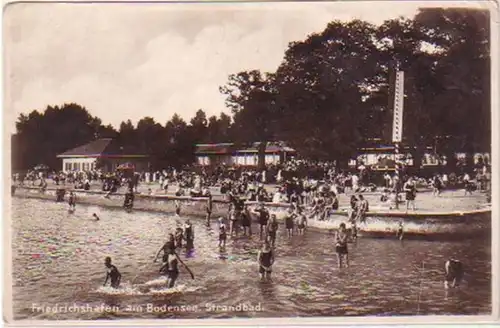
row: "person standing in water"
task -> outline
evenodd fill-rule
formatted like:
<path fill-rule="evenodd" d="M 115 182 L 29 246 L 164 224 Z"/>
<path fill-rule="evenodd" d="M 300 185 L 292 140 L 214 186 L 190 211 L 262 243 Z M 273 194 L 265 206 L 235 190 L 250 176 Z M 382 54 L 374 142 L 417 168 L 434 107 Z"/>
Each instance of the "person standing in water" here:
<path fill-rule="evenodd" d="M 194 250 L 194 230 L 190 220 L 187 220 L 185 225 L 184 228 L 184 232 L 186 243 L 186 251 L 190 252 L 193 248 Z"/>
<path fill-rule="evenodd" d="M 247 236 L 247 232 L 248 232 L 248 236 L 251 236 L 252 234 L 251 223 L 251 215 L 247 205 L 245 205 L 244 209 L 241 214 L 241 222 L 243 229 L 244 235 Z"/>
<path fill-rule="evenodd" d="M 279 225 L 277 221 L 277 218 L 275 214 L 272 214 L 269 222 L 266 228 L 267 232 L 266 234 L 267 236 L 266 241 L 272 245 L 273 248 L 275 245 L 277 232 L 279 227 Z"/>
<path fill-rule="evenodd" d="M 404 235 L 403 222 L 401 221 L 398 226 L 398 229 L 396 235 L 399 240 L 403 240 Z"/>
<path fill-rule="evenodd" d="M 177 254 L 174 249 L 170 249 L 166 255 L 165 263 L 159 270 L 160 274 L 164 274 L 168 276 L 167 285 L 168 288 L 173 288 L 175 285 L 175 283 L 179 276 L 179 272 L 178 263 L 180 262 L 186 269 L 191 275 L 192 279 L 194 279 L 194 276 L 192 272 L 180 258 Z"/>
<path fill-rule="evenodd" d="M 272 267 L 274 263 L 275 259 L 274 257 L 274 253 L 270 246 L 268 242 L 265 242 L 262 248 L 259 252 L 257 258 L 259 266 L 259 272 L 262 280 L 266 279 L 269 280 L 271 279 Z"/>
<path fill-rule="evenodd" d="M 303 208 L 299 207 L 297 209 L 297 225 L 298 235 L 304 235 L 305 229 L 307 225 L 307 219 L 304 213 L 303 214 L 302 209 Z"/>
<path fill-rule="evenodd" d="M 175 200 L 175 213 L 177 217 L 179 217 L 181 212 L 181 205 L 179 201 L 180 200 Z"/>
<path fill-rule="evenodd" d="M 184 233 L 183 229 L 181 227 L 177 227 L 175 233 L 174 240 L 175 238 L 175 247 L 178 249 L 182 248 L 183 243 Z"/>
<path fill-rule="evenodd" d="M 405 192 L 406 198 L 406 211 L 408 211 L 411 203 L 413 211 L 417 210 L 416 209 L 415 201 L 417 189 L 416 191 L 416 185 L 413 179 L 413 178 L 410 177 L 404 185 L 403 188 Z"/>
<path fill-rule="evenodd" d="M 72 190 L 69 195 L 68 203 L 69 205 L 69 211 L 75 211 L 76 207 L 76 196 L 74 192 Z"/>
<path fill-rule="evenodd" d="M 169 238 L 167 242 L 160 248 L 155 257 L 154 262 L 156 262 L 161 252 L 163 252 L 163 262 L 165 262 L 167 257 L 167 255 L 170 249 L 175 249 L 175 238 L 173 234 L 169 234 Z"/>
<path fill-rule="evenodd" d="M 368 201 L 364 199 L 363 195 L 358 195 L 358 200 L 356 204 L 356 221 L 361 223 L 365 223 L 366 219 L 366 214 L 369 210 L 369 206 Z"/>
<path fill-rule="evenodd" d="M 341 223 L 338 230 L 336 231 L 335 236 L 335 249 L 337 256 L 339 270 L 343 265 L 343 260 L 345 256 L 345 267 L 349 267 L 348 249 L 347 246 L 348 240 L 348 236 L 346 227 L 345 223 Z"/>
<path fill-rule="evenodd" d="M 289 208 L 285 218 L 285 226 L 288 234 L 288 238 L 290 238 L 293 236 L 294 224 L 295 216 L 293 212 L 293 208 Z"/>
<path fill-rule="evenodd" d="M 227 232 L 227 228 L 223 218 L 219 218 L 219 247 L 221 248 L 226 246 Z"/>
<path fill-rule="evenodd" d="M 116 266 L 114 266 L 111 262 L 111 258 L 106 256 L 105 261 L 105 265 L 107 269 L 107 272 L 105 281 L 103 285 L 105 287 L 109 279 L 110 281 L 110 286 L 115 289 L 119 287 L 121 280 L 121 274 L 118 270 Z"/>
<path fill-rule="evenodd" d="M 265 207 L 263 203 L 261 203 L 258 208 L 253 211 L 258 217 L 260 228 L 260 238 L 262 241 L 269 219 L 269 211 Z M 264 236 L 264 239 L 266 239 L 266 236 Z"/>
<path fill-rule="evenodd" d="M 211 193 L 209 191 L 206 207 L 206 224 L 208 228 L 210 225 L 211 216 L 213 207 L 213 202 Z"/>

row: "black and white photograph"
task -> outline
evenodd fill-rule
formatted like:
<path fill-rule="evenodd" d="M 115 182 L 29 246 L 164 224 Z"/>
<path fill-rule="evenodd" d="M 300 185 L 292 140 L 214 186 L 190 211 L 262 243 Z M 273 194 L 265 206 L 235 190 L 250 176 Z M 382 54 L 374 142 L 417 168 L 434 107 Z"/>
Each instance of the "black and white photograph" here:
<path fill-rule="evenodd" d="M 8 234 L 6 270 L 10 302 L 3 308 L 11 322 L 62 321 L 121 322 L 136 319 L 171 325 L 170 319 L 263 319 L 368 318 L 491 317 L 494 311 L 494 267 L 492 201 L 496 197 L 492 113 L 497 85 L 492 72 L 496 10 L 491 2 L 338 1 L 334 2 L 242 2 L 157 3 L 25 2 L 7 4 L 3 11 L 4 113 L 5 156 L 7 163 L 4 226 Z"/>

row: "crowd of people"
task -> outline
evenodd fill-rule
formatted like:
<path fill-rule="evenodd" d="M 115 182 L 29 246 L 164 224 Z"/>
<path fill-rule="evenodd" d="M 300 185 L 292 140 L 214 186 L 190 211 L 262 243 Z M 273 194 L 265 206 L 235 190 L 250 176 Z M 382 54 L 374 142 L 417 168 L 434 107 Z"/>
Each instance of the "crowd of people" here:
<path fill-rule="evenodd" d="M 258 254 L 258 268 L 261 279 L 270 279 L 275 256 L 277 233 L 282 228 L 286 239 L 304 235 L 310 220 L 326 220 L 332 212 L 339 209 L 339 196 L 350 193 L 350 206 L 346 219 L 333 234 L 339 269 L 349 266 L 348 243 L 356 241 L 359 225 L 364 224 L 370 206 L 363 192 L 381 191 L 380 201 L 396 204 L 406 201 L 406 208 L 416 210 L 415 200 L 418 188 L 431 188 L 436 198 L 448 187 L 462 184 L 466 195 L 476 190 L 488 190 L 489 171 L 487 167 L 476 170 L 474 178 L 467 173 L 460 176 L 453 174 L 437 174 L 427 179 L 398 174 L 384 173 L 382 183 L 375 184 L 369 177 L 373 175 L 365 168 L 356 172 L 338 172 L 332 165 L 316 163 L 308 174 L 306 162 L 291 161 L 277 168 L 274 176 L 269 169 L 264 171 L 218 167 L 211 171 L 201 168 L 178 171 L 174 169 L 144 173 L 121 171 L 106 174 L 98 171 L 84 172 L 52 173 L 32 171 L 23 176 L 14 176 L 15 180 L 19 186 L 30 182 L 33 187 L 38 180 L 40 187 L 47 188 L 47 179 L 52 179 L 55 184 L 62 188 L 73 185 L 73 189 L 89 190 L 96 182 L 100 182 L 102 190 L 107 192 L 106 197 L 125 187 L 124 209 L 133 209 L 134 196 L 140 184 L 146 184 L 149 195 L 159 191 L 165 193 L 169 191 L 169 186 L 175 186 L 174 194 L 178 196 L 206 197 L 206 225 L 212 226 L 213 198 L 213 187 L 230 203 L 226 214 L 216 220 L 218 235 L 217 246 L 223 251 L 229 238 L 254 235 L 253 226 L 257 225 L 259 238 L 263 245 Z M 178 226 L 158 252 L 154 261 L 163 253 L 159 274 L 167 276 L 167 287 L 173 288 L 179 276 L 179 265 L 184 266 L 194 279 L 194 275 L 178 254 L 184 248 L 188 255 L 195 249 L 195 233 L 191 223 L 188 219 L 184 226 Z M 113 288 L 119 288 L 121 277 L 120 271 L 111 263 L 111 258 L 107 257 L 104 262 L 108 270 L 105 285 L 109 279 Z M 289 204 L 281 219 L 269 210 L 267 202 Z M 76 195 L 71 189 L 68 200 L 70 213 L 76 210 Z M 175 200 L 175 215 L 181 216 L 181 203 Z M 396 235 L 402 240 L 404 234 L 402 222 Z M 272 181 L 276 188 L 272 193 L 266 186 Z M 96 221 L 101 219 L 94 213 Z M 154 184 L 159 187 L 153 192 Z"/>

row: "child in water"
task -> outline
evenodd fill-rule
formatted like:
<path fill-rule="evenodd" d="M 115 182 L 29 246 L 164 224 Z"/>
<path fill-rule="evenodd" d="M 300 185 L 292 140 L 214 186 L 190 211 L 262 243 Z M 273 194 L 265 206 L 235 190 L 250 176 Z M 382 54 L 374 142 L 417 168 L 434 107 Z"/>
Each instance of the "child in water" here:
<path fill-rule="evenodd" d="M 222 248 L 226 246 L 227 232 L 227 228 L 223 218 L 219 218 L 219 247 Z"/>

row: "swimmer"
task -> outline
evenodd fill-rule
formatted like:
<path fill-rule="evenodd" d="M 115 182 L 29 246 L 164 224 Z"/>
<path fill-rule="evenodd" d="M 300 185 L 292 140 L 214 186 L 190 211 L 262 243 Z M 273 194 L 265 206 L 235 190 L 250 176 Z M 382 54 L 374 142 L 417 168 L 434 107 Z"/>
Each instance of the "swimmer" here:
<path fill-rule="evenodd" d="M 338 261 L 338 265 L 339 269 L 342 268 L 343 260 L 344 256 L 345 258 L 345 266 L 349 268 L 349 263 L 347 243 L 348 236 L 347 234 L 346 227 L 345 223 L 341 223 L 338 230 L 336 231 L 335 236 L 335 250 L 337 255 Z"/>
<path fill-rule="evenodd" d="M 460 261 L 452 259 L 449 259 L 449 260 L 445 262 L 445 287 L 447 290 L 450 286 L 450 283 L 452 288 L 457 287 L 458 287 L 463 278 L 464 272 L 462 263 Z"/>
<path fill-rule="evenodd" d="M 105 261 L 105 265 L 107 268 L 107 273 L 105 281 L 103 285 L 105 287 L 109 279 L 110 281 L 110 286 L 115 289 L 119 287 L 121 279 L 121 274 L 118 270 L 116 266 L 114 266 L 111 262 L 111 258 L 106 256 Z"/>
<path fill-rule="evenodd" d="M 175 249 L 175 238 L 173 234 L 169 234 L 169 240 L 160 248 L 155 257 L 154 262 L 156 262 L 158 258 L 160 253 L 162 252 L 164 253 L 163 258 L 163 262 L 165 262 L 167 257 L 167 255 L 170 249 Z"/>
<path fill-rule="evenodd" d="M 193 280 L 194 279 L 194 275 L 184 262 L 180 258 L 177 254 L 174 249 L 169 249 L 167 254 L 166 252 L 166 257 L 164 265 L 159 270 L 160 274 L 166 274 L 168 278 L 167 283 L 167 288 L 173 288 L 177 279 L 178 279 L 179 273 L 178 263 L 180 262 L 186 269 L 190 274 Z"/>
<path fill-rule="evenodd" d="M 221 248 L 226 246 L 227 232 L 227 228 L 223 218 L 222 217 L 218 219 L 219 223 L 219 247 Z"/>
<path fill-rule="evenodd" d="M 262 248 L 259 252 L 257 257 L 259 266 L 259 272 L 262 280 L 265 278 L 269 280 L 271 279 L 272 265 L 274 264 L 274 260 L 275 260 L 273 251 L 270 246 L 268 242 L 265 242 Z"/>
<path fill-rule="evenodd" d="M 96 213 L 92 213 L 94 214 L 92 215 L 96 220 L 97 221 L 101 220 L 100 219 L 97 215 Z"/>
<path fill-rule="evenodd" d="M 267 228 L 267 240 L 265 240 L 273 246 L 274 247 L 275 246 L 276 236 L 278 229 L 279 226 L 276 215 L 274 214 L 271 215 L 271 219 L 268 223 Z"/>

